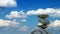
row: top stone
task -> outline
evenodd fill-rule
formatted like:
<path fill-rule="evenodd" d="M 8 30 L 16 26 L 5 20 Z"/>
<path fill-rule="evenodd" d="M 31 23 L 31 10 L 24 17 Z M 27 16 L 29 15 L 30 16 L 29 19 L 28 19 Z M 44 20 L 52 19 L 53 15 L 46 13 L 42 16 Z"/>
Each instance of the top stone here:
<path fill-rule="evenodd" d="M 37 16 L 39 17 L 37 18 L 48 18 L 50 16 L 47 14 L 42 14 Z"/>

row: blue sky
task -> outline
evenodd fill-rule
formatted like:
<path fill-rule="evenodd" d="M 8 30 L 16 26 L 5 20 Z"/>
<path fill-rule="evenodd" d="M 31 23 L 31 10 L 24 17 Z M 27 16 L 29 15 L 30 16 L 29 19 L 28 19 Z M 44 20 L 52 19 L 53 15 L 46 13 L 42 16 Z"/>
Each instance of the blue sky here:
<path fill-rule="evenodd" d="M 56 30 L 55 32 L 55 27 L 58 32 L 57 33 L 59 34 L 60 29 L 59 31 L 60 25 L 60 17 L 59 19 L 60 15 L 60 0 L 9 0 L 3 1 L 5 0 L 0 0 L 0 33 L 3 34 L 29 34 L 29 32 L 30 32 L 37 26 L 38 22 L 38 20 L 37 15 L 42 14 L 48 14 L 51 16 L 47 19 L 49 19 L 51 23 L 50 27 L 49 27 L 52 32 L 52 28 L 53 28 L 53 33 L 55 34 Z M 59 23 L 56 23 L 57 22 Z M 55 24 L 56 24 L 56 25 L 55 26 Z M 52 26 L 53 26 L 54 27 L 52 27 Z M 57 28 L 58 28 L 58 29 L 57 30 Z"/>

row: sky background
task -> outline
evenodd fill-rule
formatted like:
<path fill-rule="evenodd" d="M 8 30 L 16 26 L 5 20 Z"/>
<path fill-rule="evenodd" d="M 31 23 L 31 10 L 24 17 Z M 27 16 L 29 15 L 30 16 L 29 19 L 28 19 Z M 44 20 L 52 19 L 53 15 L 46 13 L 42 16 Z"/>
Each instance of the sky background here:
<path fill-rule="evenodd" d="M 28 34 L 37 27 L 38 21 L 38 20 L 37 16 L 41 14 L 48 14 L 49 16 L 48 20 L 51 22 L 48 28 L 53 34 L 60 34 L 60 0 L 0 0 L 0 34 Z"/>

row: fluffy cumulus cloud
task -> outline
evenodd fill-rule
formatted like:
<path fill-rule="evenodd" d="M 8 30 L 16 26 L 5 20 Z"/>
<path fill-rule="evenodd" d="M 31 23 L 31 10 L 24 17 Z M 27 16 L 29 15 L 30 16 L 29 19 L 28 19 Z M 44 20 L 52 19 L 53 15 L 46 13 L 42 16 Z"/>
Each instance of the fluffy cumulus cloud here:
<path fill-rule="evenodd" d="M 60 20 L 56 20 L 49 25 L 49 26 L 54 27 L 60 27 Z"/>
<path fill-rule="evenodd" d="M 13 11 L 8 15 L 5 16 L 8 18 L 26 18 L 27 17 L 25 13 L 23 11 L 17 12 L 19 11 Z"/>
<path fill-rule="evenodd" d="M 8 18 L 25 18 L 29 15 L 35 15 L 48 14 L 49 16 L 56 17 L 60 17 L 60 9 L 48 8 L 44 9 L 40 9 L 36 10 L 30 10 L 25 13 L 24 11 L 23 13 L 23 10 L 19 12 L 17 11 L 10 11 L 12 12 L 8 15 L 5 16 Z"/>
<path fill-rule="evenodd" d="M 58 31 L 60 30 L 60 20 L 56 20 L 50 24 L 48 28 L 48 29 L 52 30 L 51 29 Z"/>
<path fill-rule="evenodd" d="M 19 25 L 19 21 L 18 23 L 17 20 L 13 19 L 15 20 L 12 20 L 10 24 L 12 25 L 9 26 L 15 26 L 15 27 Z"/>
<path fill-rule="evenodd" d="M 11 21 L 7 20 L 0 19 L 0 26 L 9 26 Z"/>
<path fill-rule="evenodd" d="M 16 0 L 0 0 L 0 7 L 13 7 L 17 6 Z"/>
<path fill-rule="evenodd" d="M 59 34 L 60 32 L 60 20 L 56 20 L 50 24 L 48 28 L 53 34 L 57 34 L 55 33 Z"/>
<path fill-rule="evenodd" d="M 28 11 L 26 14 L 29 15 L 33 15 L 35 11 L 33 10 Z"/>
<path fill-rule="evenodd" d="M 54 17 L 60 17 L 60 9 L 48 8 L 44 9 L 40 9 L 36 10 L 29 10 L 27 13 L 27 15 L 38 15 L 43 14 L 47 14 Z"/>
<path fill-rule="evenodd" d="M 20 23 L 18 21 L 17 23 L 14 19 L 13 21 L 7 20 L 0 19 L 0 26 L 16 26 Z"/>

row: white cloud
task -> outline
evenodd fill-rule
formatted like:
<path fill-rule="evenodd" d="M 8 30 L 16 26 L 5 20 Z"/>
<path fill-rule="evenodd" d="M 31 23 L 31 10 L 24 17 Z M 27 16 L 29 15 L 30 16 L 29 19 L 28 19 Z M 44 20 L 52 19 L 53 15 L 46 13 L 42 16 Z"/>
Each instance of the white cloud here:
<path fill-rule="evenodd" d="M 43 14 L 47 14 L 54 17 L 60 17 L 60 9 L 48 8 L 44 9 L 40 9 L 36 10 L 29 10 L 27 13 L 27 15 L 38 15 Z"/>
<path fill-rule="evenodd" d="M 15 27 L 19 25 L 19 21 L 18 23 L 15 19 L 12 21 L 11 20 L 11 25 L 9 26 L 15 26 Z"/>
<path fill-rule="evenodd" d="M 26 18 L 27 17 L 25 13 L 23 11 L 17 12 L 18 11 L 13 11 L 8 15 L 6 15 L 6 17 L 11 19 L 12 18 Z"/>
<path fill-rule="evenodd" d="M 16 0 L 0 0 L 0 7 L 13 7 L 17 6 Z"/>
<path fill-rule="evenodd" d="M 30 13 L 35 14 L 48 14 L 56 12 L 55 11 L 55 9 L 53 8 L 48 8 L 44 9 L 41 9 L 30 11 L 27 12 L 28 15 Z"/>
<path fill-rule="evenodd" d="M 60 27 L 60 20 L 56 20 L 49 25 L 49 26 L 54 27 Z"/>
<path fill-rule="evenodd" d="M 44 14 L 48 14 L 49 16 L 56 17 L 60 17 L 60 9 L 48 8 L 44 9 L 40 9 L 36 10 L 30 10 L 25 13 L 24 11 L 23 13 L 23 10 L 19 12 L 17 11 L 10 11 L 12 12 L 8 15 L 5 16 L 8 18 L 25 18 L 29 15 L 37 15 Z"/>
<path fill-rule="evenodd" d="M 28 31 L 28 27 L 27 26 L 23 26 L 19 28 L 19 31 Z"/>
<path fill-rule="evenodd" d="M 52 22 L 51 23 L 47 29 L 48 29 L 54 34 L 56 33 L 60 33 L 59 30 L 60 32 L 60 20 L 54 20 L 56 21 Z"/>
<path fill-rule="evenodd" d="M 26 22 L 26 19 L 21 19 L 23 20 L 19 20 L 22 22 Z"/>
<path fill-rule="evenodd" d="M 11 21 L 7 20 L 0 19 L 0 26 L 9 26 Z"/>
<path fill-rule="evenodd" d="M 27 12 L 27 15 L 31 15 L 34 14 L 35 11 L 33 10 L 31 10 Z"/>
<path fill-rule="evenodd" d="M 17 23 L 14 19 L 13 21 L 7 20 L 0 19 L 0 26 L 16 26 L 20 23 L 18 21 Z"/>
<path fill-rule="evenodd" d="M 52 29 L 57 31 L 60 30 L 60 20 L 55 20 L 55 21 L 51 23 L 48 27 L 48 29 Z"/>

